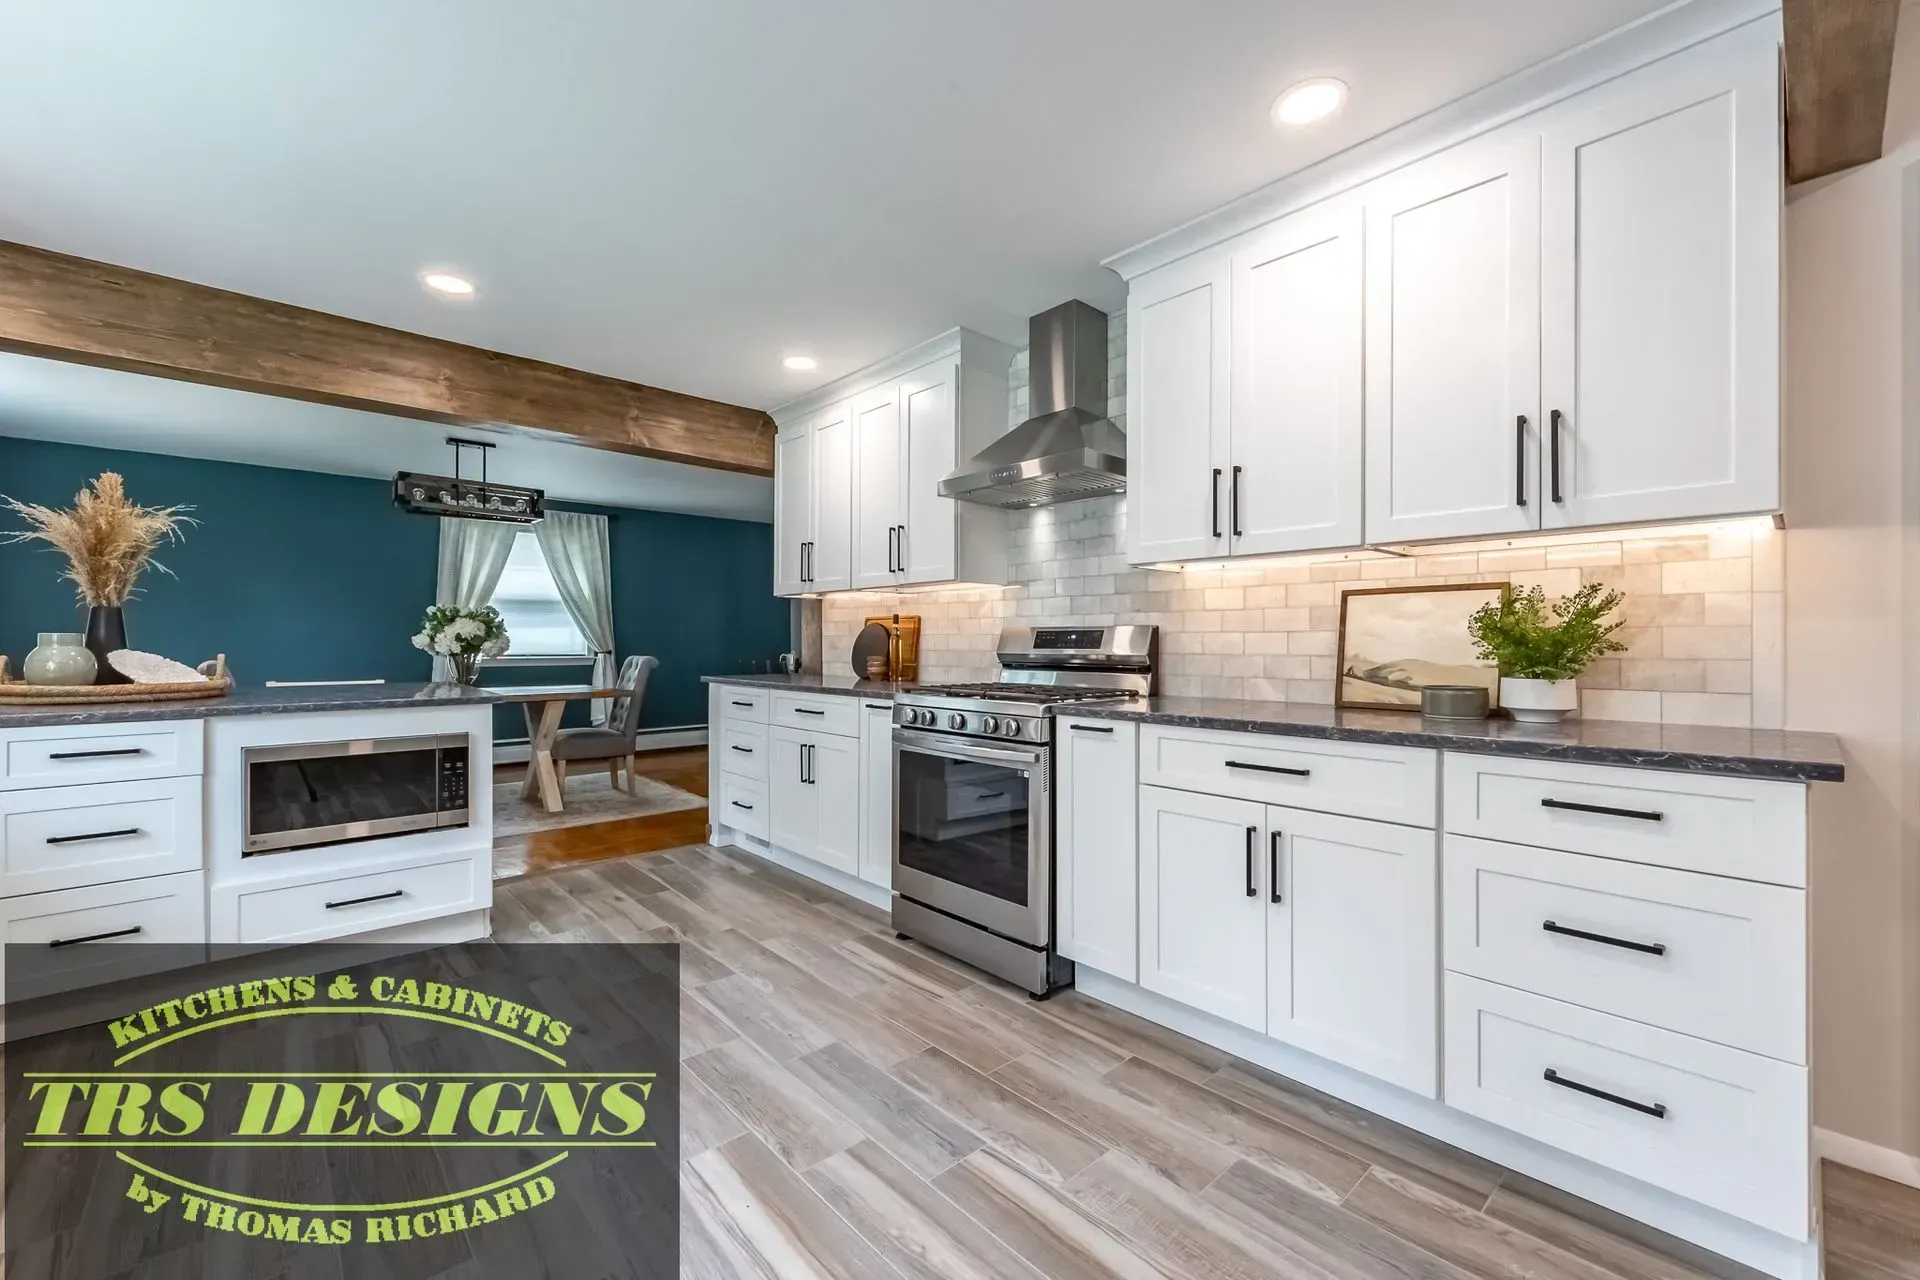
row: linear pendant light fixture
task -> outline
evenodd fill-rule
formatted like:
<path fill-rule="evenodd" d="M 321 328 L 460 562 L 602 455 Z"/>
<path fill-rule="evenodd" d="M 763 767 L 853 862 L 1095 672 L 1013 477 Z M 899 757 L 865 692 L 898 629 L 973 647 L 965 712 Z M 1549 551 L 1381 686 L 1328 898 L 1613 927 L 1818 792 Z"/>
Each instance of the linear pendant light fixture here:
<path fill-rule="evenodd" d="M 498 446 L 493 443 L 448 437 L 446 442 L 454 448 L 454 475 L 450 477 L 401 472 L 394 479 L 394 503 L 410 513 L 441 517 L 467 518 L 531 525 L 544 517 L 544 491 L 537 489 L 491 482 L 486 475 L 486 452 Z M 481 475 L 478 480 L 461 477 L 463 450 L 470 448 L 480 450 Z"/>

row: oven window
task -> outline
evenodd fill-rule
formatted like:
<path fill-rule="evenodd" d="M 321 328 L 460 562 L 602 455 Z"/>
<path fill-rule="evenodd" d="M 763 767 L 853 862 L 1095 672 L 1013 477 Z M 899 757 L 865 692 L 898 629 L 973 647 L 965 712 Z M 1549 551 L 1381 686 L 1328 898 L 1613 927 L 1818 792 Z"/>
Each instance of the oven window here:
<path fill-rule="evenodd" d="M 432 744 L 419 749 L 247 761 L 248 848 L 255 852 L 357 839 L 414 827 L 431 827 L 439 806 L 440 775 L 438 750 Z M 353 824 L 372 824 L 371 829 L 360 829 Z"/>
<path fill-rule="evenodd" d="M 1023 770 L 990 763 L 956 760 L 909 750 L 898 752 L 897 821 L 899 862 L 906 867 L 1022 907 L 1029 904 L 1028 870 L 1030 861 L 1028 776 Z"/>

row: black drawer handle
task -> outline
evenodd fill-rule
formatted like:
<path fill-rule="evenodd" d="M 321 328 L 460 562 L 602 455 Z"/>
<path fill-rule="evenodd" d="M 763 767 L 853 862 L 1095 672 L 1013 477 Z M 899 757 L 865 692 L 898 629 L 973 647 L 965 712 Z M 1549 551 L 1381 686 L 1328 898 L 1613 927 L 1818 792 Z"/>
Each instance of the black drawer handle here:
<path fill-rule="evenodd" d="M 985 800 L 999 798 L 1005 798 L 1007 794 L 1004 790 L 994 792 L 977 794 L 975 800 Z"/>
<path fill-rule="evenodd" d="M 1664 814 L 1659 811 L 1633 810 L 1615 807 L 1563 801 L 1544 797 L 1539 803 L 1546 808 L 1658 822 L 1663 820 Z"/>
<path fill-rule="evenodd" d="M 754 707 L 756 704 L 750 701 L 745 701 L 735 700 L 730 703 L 735 707 L 750 708 Z"/>
<path fill-rule="evenodd" d="M 1648 1104 L 1624 1097 L 1562 1076 L 1553 1068 L 1546 1068 L 1543 1078 L 1549 1083 L 1612 1103 L 1619 1106 L 1656 1118 L 1664 1119 L 1667 1115 L 1667 1107 L 1661 1103 Z"/>
<path fill-rule="evenodd" d="M 326 909 L 334 909 L 396 898 L 403 896 L 403 891 L 398 889 L 387 892 L 345 900 L 328 902 L 324 905 Z"/>
<path fill-rule="evenodd" d="M 146 749 L 137 747 L 103 749 L 84 751 L 60 752 L 49 753 L 48 759 L 61 761 L 135 756 L 146 754 Z"/>
<path fill-rule="evenodd" d="M 753 749 L 737 745 L 731 745 L 731 750 L 745 754 L 753 754 Z"/>
<path fill-rule="evenodd" d="M 1072 731 L 1105 734 L 1111 734 L 1115 731 L 1109 726 L 1094 726 L 1075 723 L 1068 726 Z"/>
<path fill-rule="evenodd" d="M 755 806 L 735 800 L 730 802 L 735 807 L 744 810 L 751 811 Z"/>
<path fill-rule="evenodd" d="M 1666 952 L 1665 944 L 1636 942 L 1560 925 L 1550 919 L 1542 922 L 1543 931 L 1652 955 L 1663 956 Z"/>
<path fill-rule="evenodd" d="M 865 705 L 867 709 L 873 710 L 892 711 L 892 703 L 882 704 L 876 704 L 870 703 Z"/>
<path fill-rule="evenodd" d="M 138 934 L 142 932 L 142 926 L 137 926 L 69 939 L 53 939 L 47 945 L 51 948 L 57 948 L 101 941 Z"/>
<path fill-rule="evenodd" d="M 1280 861 L 1282 837 L 1283 833 L 1276 829 L 1270 834 L 1270 904 L 1280 904 L 1284 901 L 1281 890 Z"/>
<path fill-rule="evenodd" d="M 1246 879 L 1246 895 L 1250 898 L 1257 897 L 1255 850 L 1258 828 L 1253 826 L 1246 827 L 1245 861 Z"/>
<path fill-rule="evenodd" d="M 801 707 L 797 707 L 792 709 L 798 714 L 803 714 L 819 716 L 825 716 L 825 710 Z"/>
<path fill-rule="evenodd" d="M 141 828 L 128 828 L 102 832 L 49 837 L 43 843 L 50 845 L 60 845 L 135 836 L 142 834 Z"/>
<path fill-rule="evenodd" d="M 1224 763 L 1227 768 L 1291 776 L 1304 777 L 1310 776 L 1310 769 L 1266 765 L 1229 760 Z"/>

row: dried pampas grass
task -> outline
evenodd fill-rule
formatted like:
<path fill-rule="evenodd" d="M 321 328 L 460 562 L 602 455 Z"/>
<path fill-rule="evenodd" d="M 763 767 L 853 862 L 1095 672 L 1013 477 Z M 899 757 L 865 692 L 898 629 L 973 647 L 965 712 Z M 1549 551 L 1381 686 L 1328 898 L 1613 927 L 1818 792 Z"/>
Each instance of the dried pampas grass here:
<path fill-rule="evenodd" d="M 181 540 L 183 526 L 196 523 L 184 514 L 192 508 L 181 506 L 151 508 L 134 505 L 125 496 L 123 477 L 106 471 L 76 495 L 73 508 L 65 511 L 5 498 L 0 500 L 7 508 L 23 517 L 31 528 L 0 536 L 7 542 L 42 541 L 66 555 L 69 565 L 64 577 L 74 583 L 81 601 L 88 606 L 122 606 L 132 594 L 137 580 L 148 567 L 171 573 L 151 557 L 161 543 Z"/>

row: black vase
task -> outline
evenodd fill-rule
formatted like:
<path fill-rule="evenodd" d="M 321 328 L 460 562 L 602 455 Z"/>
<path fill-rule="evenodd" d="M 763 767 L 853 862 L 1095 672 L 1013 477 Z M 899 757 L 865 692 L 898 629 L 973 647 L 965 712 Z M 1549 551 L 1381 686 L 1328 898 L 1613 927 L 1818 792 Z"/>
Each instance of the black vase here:
<path fill-rule="evenodd" d="M 131 679 L 114 669 L 108 662 L 108 653 L 127 648 L 123 611 L 121 606 L 90 606 L 85 633 L 85 646 L 93 653 L 97 665 L 96 684 L 119 684 L 132 683 Z"/>

